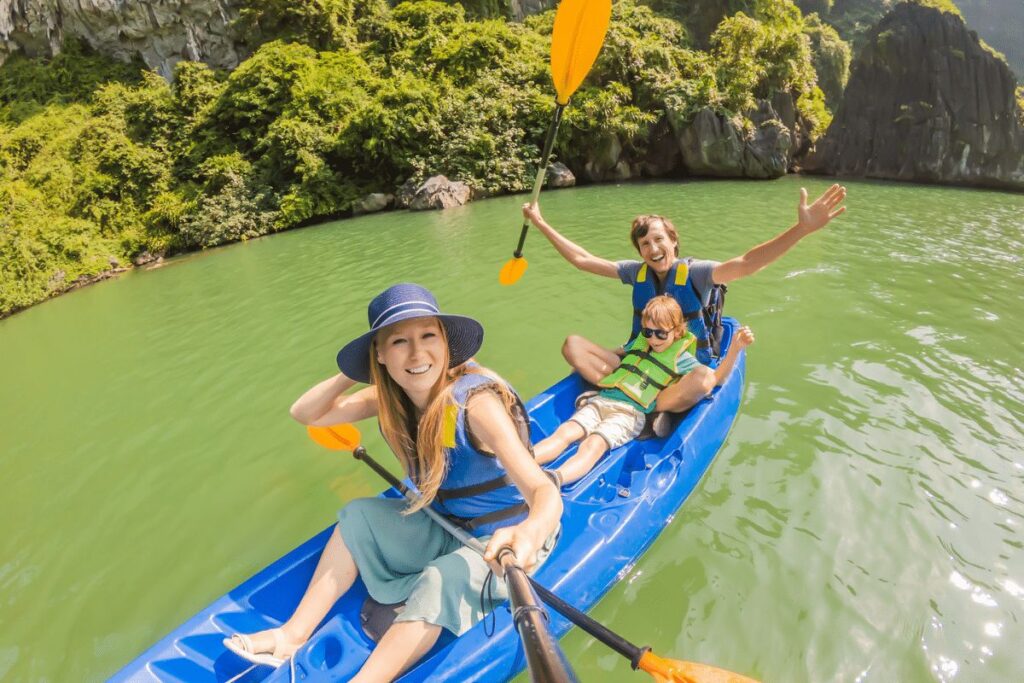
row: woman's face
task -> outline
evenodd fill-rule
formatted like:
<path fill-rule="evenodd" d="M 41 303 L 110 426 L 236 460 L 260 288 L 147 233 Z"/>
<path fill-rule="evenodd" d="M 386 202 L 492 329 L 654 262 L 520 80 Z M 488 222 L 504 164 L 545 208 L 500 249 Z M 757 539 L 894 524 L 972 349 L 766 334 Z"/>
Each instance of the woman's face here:
<path fill-rule="evenodd" d="M 389 375 L 409 396 L 417 407 L 424 407 L 431 391 L 448 365 L 448 351 L 439 320 L 435 318 L 418 318 L 397 323 L 386 328 L 377 335 L 377 361 L 385 366 Z"/>
<path fill-rule="evenodd" d="M 639 239 L 637 244 L 641 258 L 652 269 L 659 274 L 663 274 L 669 270 L 674 262 L 677 244 L 669 235 L 661 222 L 656 222 L 648 230 L 645 236 Z"/>

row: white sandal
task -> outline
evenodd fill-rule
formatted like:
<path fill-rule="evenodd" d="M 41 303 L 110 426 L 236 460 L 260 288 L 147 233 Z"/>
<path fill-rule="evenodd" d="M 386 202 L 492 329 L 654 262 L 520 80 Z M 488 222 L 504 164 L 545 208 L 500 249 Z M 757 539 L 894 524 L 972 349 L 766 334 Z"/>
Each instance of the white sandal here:
<path fill-rule="evenodd" d="M 236 655 L 256 665 L 270 666 L 276 668 L 281 666 L 288 658 L 275 657 L 273 653 L 256 653 L 250 637 L 246 634 L 237 633 L 223 640 L 225 647 Z M 274 652 L 278 651 L 281 632 L 279 628 L 271 629 L 274 640 Z"/>

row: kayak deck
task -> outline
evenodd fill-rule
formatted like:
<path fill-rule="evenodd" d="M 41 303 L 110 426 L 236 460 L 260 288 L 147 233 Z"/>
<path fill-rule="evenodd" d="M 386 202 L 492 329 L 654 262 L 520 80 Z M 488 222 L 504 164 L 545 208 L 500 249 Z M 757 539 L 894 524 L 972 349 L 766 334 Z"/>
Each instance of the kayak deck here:
<path fill-rule="evenodd" d="M 694 489 L 724 441 L 738 411 L 744 379 L 745 358 L 742 352 L 727 382 L 685 415 L 673 433 L 663 439 L 634 441 L 607 454 L 587 476 L 563 489 L 562 538 L 545 564 L 534 574 L 537 581 L 577 608 L 587 612 L 615 583 L 624 578 Z M 290 681 L 291 673 L 287 664 L 275 671 L 262 665 L 245 672 L 251 665 L 225 649 L 222 640 L 234 632 L 248 633 L 280 625 L 292 614 L 310 579 L 333 524 L 227 594 L 147 650 L 113 677 L 111 681 L 218 682 Z M 408 682 L 429 680 L 508 680 L 526 667 L 507 603 L 458 639 L 445 631 L 431 652 L 398 680 Z M 359 611 L 368 594 L 359 580 L 337 603 L 310 640 L 294 657 L 295 680 L 322 681 L 348 679 L 360 668 L 375 644 L 362 631 Z M 534 442 L 545 437 L 574 412 L 574 401 L 585 385 L 574 373 L 527 402 Z M 563 636 L 572 625 L 550 609 L 550 626 L 555 637 Z M 734 319 L 726 318 L 723 348 L 730 342 L 737 325 Z M 575 453 L 575 445 L 559 458 L 559 463 Z M 383 495 L 398 496 L 393 489 Z"/>

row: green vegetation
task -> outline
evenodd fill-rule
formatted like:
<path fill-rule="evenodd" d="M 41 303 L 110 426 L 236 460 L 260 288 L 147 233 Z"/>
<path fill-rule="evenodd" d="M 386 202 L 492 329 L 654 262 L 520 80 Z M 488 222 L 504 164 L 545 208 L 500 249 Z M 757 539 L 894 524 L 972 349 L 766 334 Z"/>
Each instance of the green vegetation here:
<path fill-rule="evenodd" d="M 469 19 L 463 5 L 423 0 L 390 7 L 384 2 L 251 0 L 239 20 L 239 29 L 271 38 L 230 74 L 196 63 L 179 63 L 170 84 L 138 65 L 113 62 L 74 44 L 53 60 L 10 59 L 0 72 L 0 317 L 149 253 L 169 254 L 253 237 L 350 212 L 354 203 L 369 192 L 392 192 L 404 182 L 442 173 L 464 181 L 482 195 L 527 190 L 553 105 L 547 62 L 553 11 L 515 25 L 500 18 Z M 618 1 L 604 51 L 567 112 L 556 153 L 572 167 L 611 171 L 620 153 L 634 160 L 645 154 L 652 127 L 670 108 L 681 121 L 707 106 L 736 117 L 775 90 L 790 93 L 817 132 L 830 117 L 816 79 L 808 28 L 797 10 L 786 0 L 754 0 L 750 15 L 738 14 L 720 23 L 707 52 L 694 49 L 683 25 L 631 0 Z M 502 14 L 506 5 L 484 1 L 469 5 L 475 18 Z"/>

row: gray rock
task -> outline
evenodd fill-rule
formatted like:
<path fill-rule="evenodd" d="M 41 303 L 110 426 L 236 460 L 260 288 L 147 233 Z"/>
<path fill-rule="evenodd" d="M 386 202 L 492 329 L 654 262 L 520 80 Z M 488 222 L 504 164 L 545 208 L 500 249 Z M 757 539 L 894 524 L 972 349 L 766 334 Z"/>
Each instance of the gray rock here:
<path fill-rule="evenodd" d="M 352 210 L 354 215 L 358 215 L 377 212 L 388 208 L 395 200 L 395 196 L 391 194 L 379 193 L 371 193 L 362 198 L 354 205 Z"/>
<path fill-rule="evenodd" d="M 556 6 L 558 0 L 509 0 L 509 10 L 513 19 L 517 21 L 522 21 L 525 17 L 543 12 Z"/>
<path fill-rule="evenodd" d="M 575 186 L 576 178 L 570 169 L 564 164 L 560 162 L 555 162 L 549 165 L 547 173 L 547 187 L 552 188 L 562 188 Z"/>
<path fill-rule="evenodd" d="M 410 205 L 417 192 L 419 185 L 413 178 L 407 180 L 396 190 L 394 203 L 396 208 L 407 209 Z"/>
<path fill-rule="evenodd" d="M 865 46 L 855 61 L 849 83 L 831 126 L 804 163 L 804 170 L 820 173 L 914 181 L 1024 189 L 1024 129 L 1015 96 L 1016 80 L 1005 63 L 986 50 L 958 16 L 910 3 L 899 5 L 871 30 Z"/>
<path fill-rule="evenodd" d="M 216 68 L 233 68 L 248 54 L 232 34 L 230 24 L 237 17 L 240 0 L 27 0 L 0 0 L 0 64 L 10 53 L 23 52 L 29 56 L 52 56 L 58 53 L 66 38 L 78 36 L 98 52 L 128 61 L 137 55 L 150 67 L 168 79 L 176 63 L 183 60 L 202 61 Z"/>
<path fill-rule="evenodd" d="M 769 102 L 760 101 L 757 109 L 749 114 L 754 130 L 746 131 L 741 120 L 728 117 L 708 107 L 702 108 L 691 121 L 680 121 L 678 116 L 669 112 L 684 167 L 690 175 L 704 176 L 762 178 L 774 178 L 786 174 L 792 160 L 790 153 L 793 142 L 792 133 L 781 121 Z"/>
<path fill-rule="evenodd" d="M 470 201 L 472 194 L 471 188 L 463 182 L 448 180 L 444 175 L 437 175 L 428 179 L 418 187 L 415 194 L 409 204 L 410 210 L 444 209 L 464 205 Z"/>
<path fill-rule="evenodd" d="M 132 258 L 132 263 L 136 266 L 141 266 L 156 262 L 158 263 L 163 260 L 163 255 L 159 253 L 155 254 L 145 250 Z"/>

